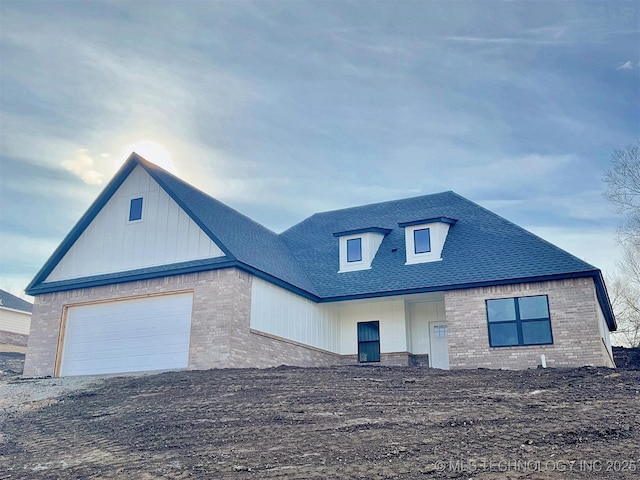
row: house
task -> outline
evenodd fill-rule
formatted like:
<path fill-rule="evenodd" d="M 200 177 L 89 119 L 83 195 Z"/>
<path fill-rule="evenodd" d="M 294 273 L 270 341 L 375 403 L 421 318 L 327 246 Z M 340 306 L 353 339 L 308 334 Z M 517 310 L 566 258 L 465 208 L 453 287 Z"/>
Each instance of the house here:
<path fill-rule="evenodd" d="M 424 365 L 439 368 L 531 368 L 539 365 L 544 354 L 547 366 L 613 365 L 609 333 L 617 328 L 601 271 L 452 191 L 315 214 L 278 235 L 133 153 L 27 287 L 27 293 L 36 297 L 24 373 L 28 376 L 57 376 L 171 369 L 205 369 L 217 367 L 265 367 L 283 364 L 309 366 L 340 364 Z"/>
<path fill-rule="evenodd" d="M 31 314 L 33 305 L 27 301 L 15 296 L 8 292 L 0 289 L 0 352 L 13 352 L 26 353 L 27 348 L 27 340 L 29 333 L 31 321 Z"/>

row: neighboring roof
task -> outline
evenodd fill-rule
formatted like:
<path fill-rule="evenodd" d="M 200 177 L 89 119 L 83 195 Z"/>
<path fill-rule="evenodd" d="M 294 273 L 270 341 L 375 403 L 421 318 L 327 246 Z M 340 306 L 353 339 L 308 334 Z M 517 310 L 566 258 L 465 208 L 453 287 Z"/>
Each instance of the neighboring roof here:
<path fill-rule="evenodd" d="M 32 312 L 33 304 L 14 295 L 4 290 L 0 289 L 0 308 L 10 309 L 30 313 Z"/>
<path fill-rule="evenodd" d="M 34 294 L 128 281 L 217 268 L 236 266 L 315 301 L 332 301 L 502 284 L 589 276 L 594 278 L 599 301 L 610 328 L 615 329 L 615 321 L 600 270 L 488 210 L 452 192 L 448 192 L 380 203 L 315 214 L 279 235 L 133 153 L 27 288 L 27 293 Z M 131 172 L 138 165 L 145 169 L 153 178 L 224 252 L 226 257 L 184 263 L 52 283 L 43 283 L 52 270 Z M 433 221 L 450 223 L 441 261 L 405 265 L 404 227 Z M 373 231 L 385 235 L 370 269 L 339 273 L 339 242 L 336 236 Z"/>

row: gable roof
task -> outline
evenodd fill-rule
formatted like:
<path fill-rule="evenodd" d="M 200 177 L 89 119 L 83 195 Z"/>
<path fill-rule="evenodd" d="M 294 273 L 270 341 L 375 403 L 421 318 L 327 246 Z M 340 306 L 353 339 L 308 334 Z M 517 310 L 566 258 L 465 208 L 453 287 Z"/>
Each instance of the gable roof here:
<path fill-rule="evenodd" d="M 3 308 L 15 310 L 28 313 L 31 313 L 33 308 L 33 304 L 14 295 L 4 290 L 0 289 L 0 308 Z"/>
<path fill-rule="evenodd" d="M 333 301 L 504 284 L 589 276 L 594 279 L 599 302 L 611 329 L 616 329 L 615 320 L 600 270 L 488 210 L 452 192 L 447 192 L 314 214 L 279 235 L 133 153 L 28 286 L 27 293 L 36 294 L 235 266 L 317 302 Z M 137 165 L 141 166 L 176 202 L 221 249 L 226 256 L 78 279 L 44 283 L 49 274 Z M 446 221 L 450 226 L 440 261 L 405 265 L 404 226 L 428 221 Z M 370 269 L 339 273 L 339 242 L 335 235 L 373 230 L 386 233 Z"/>
<path fill-rule="evenodd" d="M 35 294 L 122 282 L 233 266 L 239 266 L 257 275 L 297 291 L 315 295 L 313 286 L 280 237 L 273 232 L 242 214 L 197 189 L 152 163 L 133 153 L 66 237 L 26 289 L 28 294 Z M 226 257 L 195 261 L 83 278 L 44 283 L 48 276 L 137 165 L 145 170 L 222 250 Z"/>

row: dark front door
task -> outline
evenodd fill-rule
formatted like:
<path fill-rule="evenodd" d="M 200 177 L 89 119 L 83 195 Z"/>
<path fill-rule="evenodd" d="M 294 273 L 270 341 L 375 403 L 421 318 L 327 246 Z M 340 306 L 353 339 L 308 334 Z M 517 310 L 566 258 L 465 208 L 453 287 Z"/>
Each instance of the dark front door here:
<path fill-rule="evenodd" d="M 372 321 L 370 322 L 360 322 L 357 324 L 358 328 L 358 358 L 359 362 L 380 362 L 380 346 L 379 321 Z"/>

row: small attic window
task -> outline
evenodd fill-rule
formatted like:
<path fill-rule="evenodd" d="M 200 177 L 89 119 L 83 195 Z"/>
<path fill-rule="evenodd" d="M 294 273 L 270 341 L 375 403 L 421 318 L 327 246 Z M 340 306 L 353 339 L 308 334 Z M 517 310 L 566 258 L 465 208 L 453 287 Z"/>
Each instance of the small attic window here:
<path fill-rule="evenodd" d="M 416 254 L 427 253 L 431 251 L 430 228 L 423 228 L 421 229 L 414 230 L 414 250 Z"/>
<path fill-rule="evenodd" d="M 131 199 L 130 204 L 129 213 L 129 217 L 128 221 L 131 222 L 138 221 L 142 219 L 143 198 L 141 197 Z"/>
<path fill-rule="evenodd" d="M 457 220 L 447 217 L 436 217 L 399 223 L 398 225 L 405 230 L 406 264 L 413 264 L 440 261 L 445 241 L 451 225 L 455 224 Z"/>
<path fill-rule="evenodd" d="M 339 242 L 339 272 L 349 272 L 370 269 L 374 258 L 384 238 L 391 230 L 379 227 L 366 227 L 364 228 L 337 232 L 332 235 L 338 238 Z"/>
<path fill-rule="evenodd" d="M 347 239 L 347 262 L 358 262 L 362 260 L 362 239 L 360 238 Z"/>

